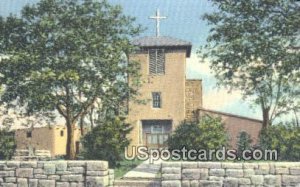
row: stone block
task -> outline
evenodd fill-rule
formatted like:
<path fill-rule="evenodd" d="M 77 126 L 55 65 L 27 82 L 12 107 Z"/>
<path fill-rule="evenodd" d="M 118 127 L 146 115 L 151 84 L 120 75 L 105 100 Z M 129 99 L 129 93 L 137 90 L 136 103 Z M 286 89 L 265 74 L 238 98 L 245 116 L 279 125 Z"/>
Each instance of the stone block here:
<path fill-rule="evenodd" d="M 87 161 L 87 171 L 99 171 L 108 170 L 108 162 L 104 161 Z"/>
<path fill-rule="evenodd" d="M 222 164 L 219 162 L 198 162 L 198 167 L 201 168 L 216 169 L 220 169 L 222 168 Z"/>
<path fill-rule="evenodd" d="M 86 161 L 68 161 L 67 163 L 68 167 L 85 167 L 86 165 Z"/>
<path fill-rule="evenodd" d="M 182 179 L 185 180 L 199 180 L 200 178 L 200 169 L 183 169 L 182 172 Z"/>
<path fill-rule="evenodd" d="M 35 173 L 34 178 L 39 179 L 47 179 L 47 175 L 40 174 L 36 174 Z"/>
<path fill-rule="evenodd" d="M 64 182 L 83 182 L 84 180 L 83 176 L 81 175 L 62 175 L 61 177 L 61 181 Z"/>
<path fill-rule="evenodd" d="M 188 180 L 182 180 L 181 183 L 181 187 L 190 187 L 190 181 Z"/>
<path fill-rule="evenodd" d="M 109 182 L 109 178 L 107 176 L 105 177 L 93 177 L 87 176 L 86 178 L 86 182 L 85 187 L 95 187 L 108 186 Z"/>
<path fill-rule="evenodd" d="M 40 168 L 37 168 L 33 170 L 33 173 L 36 174 L 44 174 L 44 170 Z"/>
<path fill-rule="evenodd" d="M 239 185 L 250 185 L 251 184 L 251 180 L 248 178 L 238 178 L 238 181 Z"/>
<path fill-rule="evenodd" d="M 258 164 L 256 163 L 243 163 L 243 168 L 246 169 L 258 169 Z"/>
<path fill-rule="evenodd" d="M 38 187 L 55 187 L 55 180 L 39 180 L 38 185 Z"/>
<path fill-rule="evenodd" d="M 71 182 L 70 187 L 84 187 L 84 183 L 72 183 Z"/>
<path fill-rule="evenodd" d="M 270 170 L 269 164 L 267 163 L 261 163 L 260 165 L 259 163 L 259 168 L 257 169 L 255 169 L 255 174 L 258 175 L 265 175 L 269 174 Z"/>
<path fill-rule="evenodd" d="M 183 169 L 189 169 L 198 168 L 198 163 L 196 162 L 182 162 L 181 166 L 182 166 Z"/>
<path fill-rule="evenodd" d="M 73 174 L 81 174 L 85 173 L 85 169 L 82 167 L 69 167 L 68 170 L 69 171 Z"/>
<path fill-rule="evenodd" d="M 16 177 L 5 177 L 5 182 L 8 183 L 16 183 L 17 179 Z"/>
<path fill-rule="evenodd" d="M 56 187 L 69 187 L 69 182 L 56 182 Z"/>
<path fill-rule="evenodd" d="M 28 182 L 26 178 L 18 178 L 17 181 L 17 186 L 20 187 L 28 187 Z"/>
<path fill-rule="evenodd" d="M 240 163 L 229 163 L 226 162 L 222 163 L 222 168 L 225 169 L 243 169 L 243 165 Z"/>
<path fill-rule="evenodd" d="M 20 161 L 7 161 L 6 166 L 9 168 L 19 168 L 20 166 Z"/>
<path fill-rule="evenodd" d="M 181 174 L 162 174 L 162 179 L 165 180 L 180 180 L 181 178 Z"/>
<path fill-rule="evenodd" d="M 211 176 L 224 177 L 225 175 L 225 170 L 223 169 L 210 169 L 209 172 L 210 177 Z"/>
<path fill-rule="evenodd" d="M 241 169 L 226 169 L 226 176 L 231 177 L 240 178 L 244 176 L 244 171 Z"/>
<path fill-rule="evenodd" d="M 162 169 L 162 174 L 180 174 L 181 172 L 181 168 L 179 167 L 165 167 L 163 168 Z"/>
<path fill-rule="evenodd" d="M 33 176 L 33 168 L 17 168 L 16 171 L 16 176 L 20 178 L 32 178 Z"/>
<path fill-rule="evenodd" d="M 47 179 L 48 178 L 50 180 L 60 180 L 60 175 L 48 175 Z"/>
<path fill-rule="evenodd" d="M 68 166 L 68 165 L 66 161 L 60 161 L 55 163 L 56 171 L 66 171 Z"/>
<path fill-rule="evenodd" d="M 169 181 L 162 181 L 162 182 L 161 185 L 162 183 L 161 187 L 181 187 L 181 181 L 179 180 L 171 180 Z"/>
<path fill-rule="evenodd" d="M 255 173 L 254 169 L 246 169 L 242 170 L 244 171 L 244 177 L 250 177 L 254 175 L 255 175 Z"/>
<path fill-rule="evenodd" d="M 223 184 L 224 187 L 238 187 L 239 185 L 239 179 L 230 177 L 228 177 L 224 179 Z"/>
<path fill-rule="evenodd" d="M 282 175 L 282 185 L 287 186 L 295 186 L 299 184 L 300 184 L 300 178 L 299 176 L 289 175 Z"/>
<path fill-rule="evenodd" d="M 17 187 L 17 184 L 13 183 L 3 183 L 1 187 Z"/>
<path fill-rule="evenodd" d="M 0 171 L 0 178 L 5 177 L 15 177 L 15 172 L 13 171 Z"/>
<path fill-rule="evenodd" d="M 199 183 L 199 187 L 222 187 L 223 186 L 221 181 L 212 181 L 204 180 L 200 180 Z"/>
<path fill-rule="evenodd" d="M 193 187 L 199 187 L 200 183 L 199 180 L 191 180 L 190 182 L 190 186 Z"/>
<path fill-rule="evenodd" d="M 54 163 L 45 163 L 44 166 L 44 173 L 48 175 L 54 175 L 56 171 L 56 167 Z"/>
<path fill-rule="evenodd" d="M 264 186 L 275 186 L 276 184 L 276 180 L 277 180 L 275 175 L 265 175 L 264 178 Z"/>
<path fill-rule="evenodd" d="M 252 177 L 251 175 L 251 180 L 252 184 L 257 185 L 263 185 L 264 181 L 264 177 L 261 175 L 253 175 Z"/>
<path fill-rule="evenodd" d="M 86 174 L 88 176 L 104 176 L 108 175 L 108 171 L 87 171 Z"/>
<path fill-rule="evenodd" d="M 300 167 L 291 167 L 290 170 L 290 174 L 292 175 L 296 175 L 300 176 Z"/>
<path fill-rule="evenodd" d="M 20 167 L 23 168 L 36 168 L 37 166 L 37 162 L 35 161 L 23 161 L 20 163 Z"/>
<path fill-rule="evenodd" d="M 209 180 L 212 181 L 223 181 L 224 179 L 224 177 L 210 176 L 209 175 Z"/>
<path fill-rule="evenodd" d="M 38 187 L 38 179 L 29 179 L 28 181 L 29 187 Z"/>
<path fill-rule="evenodd" d="M 280 167 L 276 167 L 275 170 L 275 174 L 289 174 L 289 168 Z"/>

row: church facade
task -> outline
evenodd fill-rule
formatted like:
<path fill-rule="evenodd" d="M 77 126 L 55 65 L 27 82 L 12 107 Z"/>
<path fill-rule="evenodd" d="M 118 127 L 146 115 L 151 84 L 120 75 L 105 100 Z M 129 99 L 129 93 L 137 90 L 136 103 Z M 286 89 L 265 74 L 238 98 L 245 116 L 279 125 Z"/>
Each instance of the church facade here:
<path fill-rule="evenodd" d="M 183 120 L 194 117 L 192 112 L 202 106 L 202 97 L 201 80 L 186 80 L 186 59 L 190 57 L 191 53 L 191 43 L 175 38 L 163 36 L 155 36 L 153 37 L 145 37 L 138 39 L 133 42 L 139 48 L 136 52 L 130 56 L 130 60 L 139 62 L 141 67 L 141 76 L 142 86 L 139 90 L 141 100 L 145 101 L 145 105 L 132 102 L 129 103 L 129 111 L 128 120 L 133 126 L 133 130 L 130 135 L 133 145 L 145 145 L 151 147 L 163 147 L 169 135 Z"/>

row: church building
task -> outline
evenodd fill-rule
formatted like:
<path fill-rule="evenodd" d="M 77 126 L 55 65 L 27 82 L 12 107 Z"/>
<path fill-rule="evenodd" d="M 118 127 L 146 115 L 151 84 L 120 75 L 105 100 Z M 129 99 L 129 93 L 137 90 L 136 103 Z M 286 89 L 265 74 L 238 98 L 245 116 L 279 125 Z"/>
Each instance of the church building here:
<path fill-rule="evenodd" d="M 142 85 L 139 89 L 140 95 L 139 99 L 144 100 L 147 104 L 140 104 L 133 102 L 129 102 L 129 108 L 128 121 L 132 124 L 133 128 L 129 136 L 133 146 L 164 147 L 166 146 L 166 141 L 170 135 L 182 121 L 186 120 L 191 121 L 197 119 L 205 114 L 221 117 L 231 137 L 231 143 L 233 147 L 236 142 L 236 136 L 243 130 L 249 133 L 256 143 L 261 126 L 261 121 L 234 115 L 203 109 L 202 102 L 202 80 L 190 80 L 186 78 L 186 61 L 191 55 L 192 44 L 190 42 L 167 36 L 160 36 L 159 29 L 159 20 L 166 18 L 159 15 L 158 9 L 155 17 L 149 17 L 155 19 L 157 24 L 156 32 L 156 36 L 148 36 L 136 39 L 132 43 L 139 48 L 135 53 L 130 55 L 130 60 L 139 62 L 141 67 L 141 77 Z"/>

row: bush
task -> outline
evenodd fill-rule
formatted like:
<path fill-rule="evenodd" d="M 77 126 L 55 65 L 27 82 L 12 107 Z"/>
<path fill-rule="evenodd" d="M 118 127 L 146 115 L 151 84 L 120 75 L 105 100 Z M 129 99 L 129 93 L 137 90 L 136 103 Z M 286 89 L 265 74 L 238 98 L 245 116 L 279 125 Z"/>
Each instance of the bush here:
<path fill-rule="evenodd" d="M 117 162 L 123 159 L 123 155 L 125 148 L 129 145 L 130 141 L 125 137 L 131 130 L 130 125 L 125 123 L 125 118 L 117 117 L 107 119 L 104 123 L 97 126 L 84 136 L 82 140 L 82 145 L 83 147 L 80 154 L 84 159 L 91 160 L 104 160 L 108 161 L 111 167 L 115 167 L 117 164 Z"/>
<path fill-rule="evenodd" d="M 278 160 L 299 161 L 300 159 L 300 128 L 292 125 L 291 124 L 287 125 L 280 124 L 278 125 L 274 125 L 262 130 L 260 136 L 260 147 L 265 150 L 267 149 L 270 150 L 277 150 L 278 154 Z"/>
<path fill-rule="evenodd" d="M 11 159 L 15 151 L 16 147 L 15 139 L 14 136 L 14 132 L 10 131 L 9 131 L 6 129 L 0 129 L 0 160 L 7 160 Z"/>
<path fill-rule="evenodd" d="M 190 123 L 184 122 L 177 127 L 175 131 L 171 136 L 168 141 L 168 145 L 170 150 L 178 149 L 182 149 L 184 146 L 188 149 L 197 149 L 195 150 L 203 149 L 207 150 L 212 149 L 218 149 L 228 144 L 228 140 L 227 133 L 225 130 L 224 126 L 221 122 L 220 118 L 211 117 L 207 115 L 208 116 L 203 116 L 199 123 Z"/>
<path fill-rule="evenodd" d="M 251 145 L 252 141 L 251 137 L 247 132 L 243 131 L 241 131 L 238 136 L 237 139 L 238 137 L 237 147 L 237 151 L 238 155 L 242 156 L 242 152 L 245 150 L 247 150 L 251 149 Z"/>

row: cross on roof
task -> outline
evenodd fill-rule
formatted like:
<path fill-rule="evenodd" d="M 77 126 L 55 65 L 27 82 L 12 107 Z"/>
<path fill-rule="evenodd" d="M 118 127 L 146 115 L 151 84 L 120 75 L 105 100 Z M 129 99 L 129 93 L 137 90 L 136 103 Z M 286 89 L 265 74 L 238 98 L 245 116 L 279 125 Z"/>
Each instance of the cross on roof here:
<path fill-rule="evenodd" d="M 160 19 L 164 19 L 168 18 L 164 16 L 160 16 L 159 8 L 158 10 L 157 8 L 156 15 L 157 16 L 152 16 L 148 18 L 153 19 L 157 20 L 156 21 L 156 36 L 159 37 L 160 33 L 159 34 L 160 30 Z"/>

